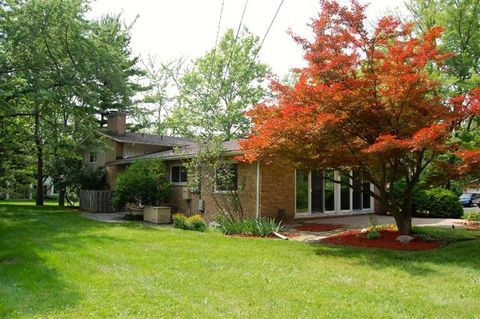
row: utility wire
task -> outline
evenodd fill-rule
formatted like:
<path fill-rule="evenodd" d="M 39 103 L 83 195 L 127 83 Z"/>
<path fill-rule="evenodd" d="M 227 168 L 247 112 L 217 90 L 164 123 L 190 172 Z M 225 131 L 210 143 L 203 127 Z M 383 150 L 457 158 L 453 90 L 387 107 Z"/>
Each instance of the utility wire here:
<path fill-rule="evenodd" d="M 261 42 L 258 50 L 253 60 L 257 57 L 272 27 L 277 17 L 279 12 L 283 5 L 285 0 L 281 0 L 281 1 L 277 9 L 265 34 Z"/>
<path fill-rule="evenodd" d="M 220 12 L 220 14 L 217 27 L 216 37 L 213 55 L 212 58 L 212 62 L 210 66 L 210 70 L 208 83 L 210 86 L 212 74 L 215 60 L 219 37 L 221 25 L 222 17 L 223 16 L 224 4 L 225 0 L 222 0 Z"/>
<path fill-rule="evenodd" d="M 248 4 L 249 0 L 246 0 L 244 5 L 242 14 L 237 30 L 233 45 L 231 49 L 229 59 L 228 57 L 226 68 L 224 68 L 222 78 L 222 83 L 220 91 L 220 93 L 223 86 L 225 79 L 226 74 L 230 65 L 233 53 L 235 50 L 234 46 L 235 46 L 239 36 L 243 22 L 245 14 Z"/>

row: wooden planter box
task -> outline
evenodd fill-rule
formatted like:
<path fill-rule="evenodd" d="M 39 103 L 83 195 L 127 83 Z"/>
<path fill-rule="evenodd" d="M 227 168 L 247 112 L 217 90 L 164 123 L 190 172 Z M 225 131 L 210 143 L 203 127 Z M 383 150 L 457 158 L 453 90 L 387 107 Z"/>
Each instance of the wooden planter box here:
<path fill-rule="evenodd" d="M 144 221 L 150 222 L 158 224 L 167 224 L 171 222 L 171 208 L 169 207 L 163 207 L 145 206 L 144 209 Z"/>

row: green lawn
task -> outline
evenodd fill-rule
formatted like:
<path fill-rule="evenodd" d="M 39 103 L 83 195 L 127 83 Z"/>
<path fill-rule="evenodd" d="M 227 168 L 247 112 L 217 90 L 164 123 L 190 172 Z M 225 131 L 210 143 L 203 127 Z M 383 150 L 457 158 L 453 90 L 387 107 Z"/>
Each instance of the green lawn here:
<path fill-rule="evenodd" d="M 426 252 L 398 252 L 382 250 L 344 248 L 266 239 L 229 238 L 217 233 L 199 233 L 177 230 L 168 227 L 158 228 L 141 226 L 137 224 L 107 224 L 84 219 L 78 213 L 65 211 L 53 206 L 38 209 L 32 206 L 1 204 L 0 209 L 0 318 L 206 318 L 474 318 L 480 318 L 480 241 L 460 241 L 439 250 Z M 462 232 L 462 237 L 479 234 Z"/>

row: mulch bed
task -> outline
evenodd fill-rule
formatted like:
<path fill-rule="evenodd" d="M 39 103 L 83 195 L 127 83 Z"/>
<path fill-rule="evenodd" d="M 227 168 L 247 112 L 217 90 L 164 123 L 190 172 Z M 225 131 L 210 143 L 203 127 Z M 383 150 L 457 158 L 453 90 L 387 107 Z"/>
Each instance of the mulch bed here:
<path fill-rule="evenodd" d="M 423 241 L 417 238 L 408 243 L 404 244 L 395 239 L 400 235 L 398 231 L 388 230 L 384 230 L 380 231 L 381 237 L 377 239 L 370 239 L 366 238 L 366 233 L 364 233 L 360 230 L 349 230 L 344 232 L 330 236 L 320 242 L 328 244 L 370 248 L 378 248 L 398 250 L 406 250 L 410 251 L 419 250 L 429 250 L 441 247 L 443 245 L 438 241 Z"/>
<path fill-rule="evenodd" d="M 263 238 L 276 239 L 280 239 L 280 238 L 274 235 L 266 236 L 261 236 L 249 234 L 229 234 L 225 236 L 231 237 L 250 238 Z M 289 238 L 297 237 L 301 235 L 302 234 L 297 233 L 285 232 L 280 232 L 280 234 L 285 236 Z"/>
<path fill-rule="evenodd" d="M 313 224 L 305 224 L 298 226 L 297 226 L 293 228 L 299 231 L 320 232 L 322 232 L 331 231 L 347 227 L 345 226 L 347 225 L 337 224 L 315 224 L 311 223 Z"/>
<path fill-rule="evenodd" d="M 477 231 L 475 230 L 480 230 L 480 222 L 460 221 L 462 222 L 458 222 L 455 224 L 459 224 L 464 226 L 466 230 Z"/>

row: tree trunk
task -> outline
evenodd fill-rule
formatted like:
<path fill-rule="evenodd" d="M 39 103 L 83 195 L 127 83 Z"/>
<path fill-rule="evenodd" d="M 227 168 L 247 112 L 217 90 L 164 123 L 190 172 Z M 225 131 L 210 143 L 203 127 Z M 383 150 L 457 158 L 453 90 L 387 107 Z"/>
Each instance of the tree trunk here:
<path fill-rule="evenodd" d="M 65 205 L 65 187 L 63 186 L 61 186 L 59 190 L 59 193 L 58 204 L 60 207 L 64 207 Z"/>
<path fill-rule="evenodd" d="M 398 228 L 399 233 L 402 235 L 410 235 L 412 232 L 412 219 L 411 215 L 409 216 L 407 216 L 403 214 L 399 215 L 401 216 L 395 216 L 395 220 Z"/>
<path fill-rule="evenodd" d="M 37 206 L 43 206 L 44 202 L 43 193 L 43 147 L 41 138 L 40 133 L 40 122 L 39 115 L 38 112 L 35 116 L 35 138 L 34 136 L 35 141 L 37 157 L 37 180 L 36 203 Z"/>

